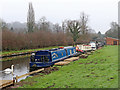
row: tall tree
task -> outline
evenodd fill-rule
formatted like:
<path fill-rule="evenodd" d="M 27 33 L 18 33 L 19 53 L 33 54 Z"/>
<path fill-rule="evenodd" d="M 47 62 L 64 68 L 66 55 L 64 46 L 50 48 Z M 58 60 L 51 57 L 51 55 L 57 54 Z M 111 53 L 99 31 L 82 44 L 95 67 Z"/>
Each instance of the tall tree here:
<path fill-rule="evenodd" d="M 62 22 L 62 28 L 64 34 L 65 32 L 65 22 Z"/>
<path fill-rule="evenodd" d="M 99 39 L 101 36 L 101 32 L 99 30 L 98 35 Z"/>
<path fill-rule="evenodd" d="M 41 17 L 38 23 L 39 29 L 39 30 L 48 31 L 50 30 L 50 22 L 48 21 L 47 20 L 45 16 L 44 16 L 42 17 Z"/>
<path fill-rule="evenodd" d="M 88 17 L 83 11 L 83 14 L 82 12 L 80 16 L 81 26 L 81 32 L 84 36 L 85 33 L 86 35 L 89 29 L 88 28 L 88 24 L 87 26 L 88 22 Z"/>
<path fill-rule="evenodd" d="M 117 23 L 118 22 L 112 22 L 111 25 L 110 29 L 107 31 L 106 31 L 105 35 L 109 37 L 111 37 L 118 38 L 118 36 L 119 28 L 118 30 L 119 26 Z"/>
<path fill-rule="evenodd" d="M 9 29 L 8 28 L 8 26 L 6 22 L 0 18 L 0 26 L 1 30 Z"/>
<path fill-rule="evenodd" d="M 70 32 L 71 32 L 74 43 L 73 46 L 75 45 L 77 40 L 79 37 L 80 30 L 81 26 L 79 21 L 75 20 L 71 21 L 69 21 L 68 25 Z"/>
<path fill-rule="evenodd" d="M 29 3 L 29 7 L 28 11 L 27 22 L 28 32 L 33 32 L 35 24 L 35 23 L 34 10 L 32 4 L 33 3 Z"/>
<path fill-rule="evenodd" d="M 55 32 L 59 33 L 61 31 L 61 27 L 57 22 L 54 26 L 54 28 Z"/>

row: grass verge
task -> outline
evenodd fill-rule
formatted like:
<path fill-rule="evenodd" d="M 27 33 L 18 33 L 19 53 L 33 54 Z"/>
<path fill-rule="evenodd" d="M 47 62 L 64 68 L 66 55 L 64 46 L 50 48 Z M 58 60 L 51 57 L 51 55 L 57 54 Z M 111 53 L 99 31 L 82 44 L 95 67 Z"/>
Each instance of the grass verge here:
<path fill-rule="evenodd" d="M 7 52 L 3 52 L 2 55 L 9 55 L 15 53 L 17 54 L 18 53 L 31 52 L 33 51 L 44 50 L 55 48 L 58 48 L 60 46 L 54 46 L 52 47 L 43 48 L 35 49 L 24 50 L 18 51 L 13 51 Z M 24 55 L 20 56 L 10 57 L 0 59 L 0 61 L 5 61 L 18 59 L 22 58 L 20 59 L 32 56 L 30 54 L 28 55 Z"/>
<path fill-rule="evenodd" d="M 17 54 L 18 53 L 30 52 L 40 50 L 50 49 L 54 48 L 58 48 L 60 46 L 54 46 L 50 47 L 43 48 L 35 49 L 29 49 L 25 50 L 13 51 L 4 51 L 0 53 L 0 54 L 5 55 L 7 55 L 15 53 Z"/>
<path fill-rule="evenodd" d="M 116 46 L 105 46 L 105 47 L 101 49 L 94 52 L 93 55 L 89 55 L 88 58 L 84 59 L 81 59 L 77 61 L 73 62 L 72 62 L 68 65 L 60 67 L 58 71 L 50 73 L 51 74 L 41 76 L 41 74 L 31 77 L 28 78 L 20 82 L 24 85 L 18 87 L 21 88 L 118 88 L 118 47 Z"/>

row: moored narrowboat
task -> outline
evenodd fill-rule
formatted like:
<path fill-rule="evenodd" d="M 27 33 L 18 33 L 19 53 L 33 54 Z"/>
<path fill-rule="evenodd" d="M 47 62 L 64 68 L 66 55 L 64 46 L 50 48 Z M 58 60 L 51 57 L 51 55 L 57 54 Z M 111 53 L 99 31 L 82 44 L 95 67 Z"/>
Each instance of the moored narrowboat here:
<path fill-rule="evenodd" d="M 30 67 L 45 67 L 53 65 L 55 65 L 53 64 L 59 61 L 63 60 L 69 57 L 75 56 L 77 54 L 76 49 L 75 47 L 62 47 L 64 48 L 59 48 L 48 50 L 42 50 L 35 52 L 37 53 L 32 53 L 31 57 L 30 58 Z"/>

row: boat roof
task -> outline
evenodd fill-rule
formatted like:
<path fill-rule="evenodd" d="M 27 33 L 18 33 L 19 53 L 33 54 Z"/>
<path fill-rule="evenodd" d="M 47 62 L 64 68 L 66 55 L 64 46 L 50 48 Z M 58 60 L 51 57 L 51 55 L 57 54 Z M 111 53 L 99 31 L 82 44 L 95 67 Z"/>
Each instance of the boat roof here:
<path fill-rule="evenodd" d="M 55 48 L 47 50 L 43 50 L 37 51 L 40 52 L 40 51 L 47 52 L 54 51 L 66 49 L 73 47 L 71 46 L 67 46 L 69 47 L 59 48 Z"/>
<path fill-rule="evenodd" d="M 67 46 L 69 47 L 64 47 L 64 49 L 68 48 L 72 48 L 74 46 Z"/>

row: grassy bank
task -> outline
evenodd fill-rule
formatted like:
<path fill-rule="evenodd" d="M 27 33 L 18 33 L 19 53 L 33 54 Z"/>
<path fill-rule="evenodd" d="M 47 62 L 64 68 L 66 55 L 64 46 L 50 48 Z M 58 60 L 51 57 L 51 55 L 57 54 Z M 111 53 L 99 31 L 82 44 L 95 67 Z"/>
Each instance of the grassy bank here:
<path fill-rule="evenodd" d="M 25 56 L 20 56 L 14 57 L 4 58 L 0 59 L 0 61 L 2 61 L 3 63 L 3 61 L 16 60 L 21 59 L 21 60 L 25 58 L 29 58 L 29 60 L 31 55 L 23 55 Z"/>
<path fill-rule="evenodd" d="M 30 52 L 40 50 L 50 49 L 54 48 L 58 48 L 60 46 L 54 46 L 50 47 L 43 48 L 33 49 L 29 49 L 16 51 L 4 51 L 0 54 L 5 55 L 16 53 L 16 54 L 19 53 Z"/>
<path fill-rule="evenodd" d="M 31 52 L 33 51 L 44 50 L 55 48 L 61 47 L 59 46 L 54 46 L 52 47 L 43 48 L 35 49 L 24 50 L 18 51 L 12 51 L 6 52 L 2 52 L 2 55 L 9 55 L 15 53 L 17 54 L 18 53 Z M 0 59 L 0 61 L 4 61 L 13 60 L 17 59 L 15 60 L 20 59 L 21 59 L 32 56 L 29 54 L 30 55 L 25 55 L 13 57 L 9 57 Z"/>
<path fill-rule="evenodd" d="M 73 62 L 72 62 L 68 65 L 61 67 L 59 67 L 59 70 L 47 75 L 42 76 L 40 75 L 42 74 L 31 77 L 30 77 L 20 82 L 23 84 L 23 85 L 18 88 L 118 88 L 118 47 L 116 46 L 107 46 L 103 48 L 94 52 L 92 56 L 91 54 L 88 58 L 84 59 L 81 59 L 77 61 Z"/>

